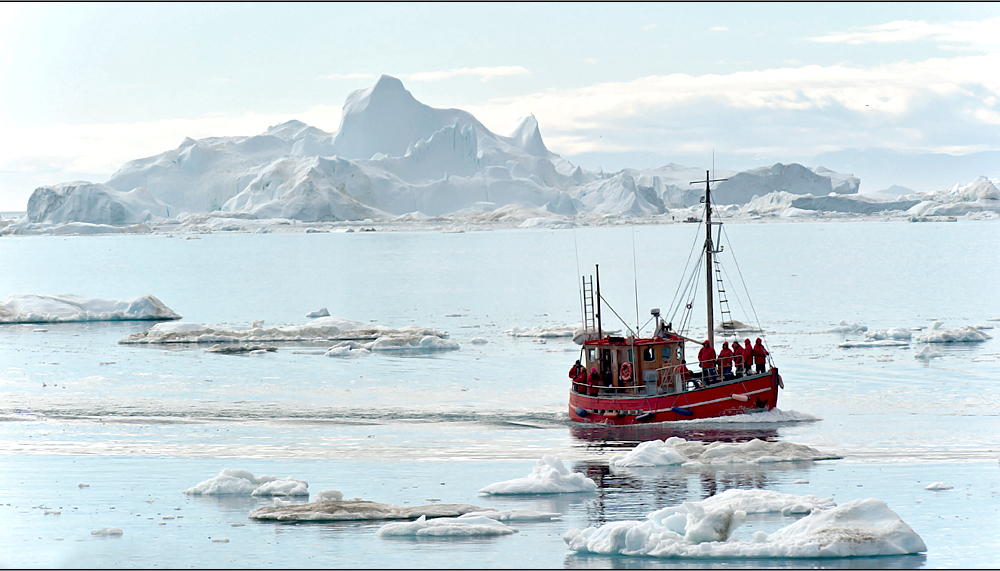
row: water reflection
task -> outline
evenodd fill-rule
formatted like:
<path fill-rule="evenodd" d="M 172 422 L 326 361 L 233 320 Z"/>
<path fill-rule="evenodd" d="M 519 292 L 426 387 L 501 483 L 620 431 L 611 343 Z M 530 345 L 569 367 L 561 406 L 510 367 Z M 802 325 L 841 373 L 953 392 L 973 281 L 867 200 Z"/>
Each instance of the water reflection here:
<path fill-rule="evenodd" d="M 914 569 L 923 567 L 926 562 L 926 556 L 922 554 L 897 556 L 861 557 L 826 559 L 715 559 L 696 560 L 690 559 L 660 559 L 648 557 L 607 556 L 571 553 L 564 559 L 564 568 L 603 569 L 746 569 L 750 568 L 793 569 L 809 568 L 814 569 Z"/>
<path fill-rule="evenodd" d="M 680 423 L 644 425 L 613 426 L 571 423 L 570 434 L 589 452 L 615 452 L 625 448 L 631 449 L 642 442 L 653 440 L 665 440 L 671 437 L 675 437 L 706 442 L 745 442 L 755 438 L 767 441 L 777 441 L 779 432 L 773 425 L 751 426 L 743 425 L 736 427 Z"/>

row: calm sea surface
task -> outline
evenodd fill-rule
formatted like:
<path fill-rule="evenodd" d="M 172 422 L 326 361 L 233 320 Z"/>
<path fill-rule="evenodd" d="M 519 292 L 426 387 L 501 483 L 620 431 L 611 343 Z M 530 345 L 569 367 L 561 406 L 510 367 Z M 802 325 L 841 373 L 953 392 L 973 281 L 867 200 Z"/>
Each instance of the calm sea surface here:
<path fill-rule="evenodd" d="M 281 567 L 664 567 L 798 567 L 802 561 L 679 561 L 577 556 L 560 539 L 566 529 L 641 517 L 656 509 L 733 488 L 758 488 L 835 498 L 838 503 L 871 496 L 884 500 L 928 543 L 927 555 L 813 562 L 830 567 L 993 567 L 1000 558 L 1000 329 L 983 329 L 994 338 L 982 343 L 935 344 L 940 357 L 925 361 L 913 357 L 924 345 L 842 349 L 837 343 L 862 336 L 826 332 L 842 320 L 875 328 L 979 325 L 1000 327 L 1000 223 L 990 222 L 931 223 L 837 222 L 726 225 L 725 261 L 734 318 L 754 321 L 730 253 L 735 255 L 785 386 L 778 408 L 813 415 L 817 421 L 776 423 L 684 423 L 615 431 L 575 426 L 566 419 L 567 371 L 580 350 L 568 339 L 514 338 L 505 332 L 513 327 L 562 326 L 580 322 L 578 271 L 588 275 L 600 264 L 602 294 L 630 327 L 647 322 L 651 306 L 667 313 L 695 238 L 693 225 L 584 228 L 575 230 L 503 230 L 454 234 L 435 232 L 301 233 L 3 238 L 0 242 L 0 300 L 11 294 L 74 294 L 111 300 L 152 293 L 190 322 L 243 326 L 262 319 L 266 326 L 303 324 L 306 313 L 325 307 L 335 316 L 395 327 L 418 325 L 446 330 L 461 350 L 421 355 L 376 355 L 351 359 L 324 357 L 327 344 L 283 346 L 265 355 L 209 355 L 203 347 L 118 345 L 118 340 L 151 326 L 147 323 L 0 325 L 0 566 Z M 411 541 L 376 538 L 380 523 L 285 525 L 252 523 L 245 514 L 265 500 L 192 498 L 180 492 L 226 468 L 306 479 L 312 491 L 339 488 L 347 496 L 414 506 L 436 500 L 562 512 L 561 522 L 518 524 L 519 534 L 494 539 Z M 844 456 L 841 460 L 770 465 L 610 471 L 606 457 L 641 441 L 669 436 L 709 441 L 759 438 L 804 444 Z M 542 454 L 554 454 L 600 483 L 599 493 L 549 498 L 482 498 L 475 492 L 493 482 L 526 475 Z M 89 532 L 110 525 L 125 530 L 119 539 L 93 538 Z M 770 532 L 790 522 L 779 517 L 747 523 Z M 704 310 L 695 310 L 692 335 L 704 336 Z M 937 480 L 955 487 L 943 493 L 922 489 Z"/>

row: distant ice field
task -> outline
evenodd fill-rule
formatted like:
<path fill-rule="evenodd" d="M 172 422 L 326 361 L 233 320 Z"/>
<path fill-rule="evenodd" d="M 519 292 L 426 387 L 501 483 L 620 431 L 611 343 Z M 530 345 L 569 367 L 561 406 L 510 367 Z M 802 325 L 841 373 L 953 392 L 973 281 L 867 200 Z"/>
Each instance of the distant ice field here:
<path fill-rule="evenodd" d="M 275 351 L 236 354 L 210 353 L 206 344 L 132 345 L 118 342 L 153 325 L 140 322 L 0 324 L 0 455 L 4 464 L 0 517 L 2 528 L 22 530 L 0 540 L 4 565 L 115 565 L 430 566 L 609 566 L 613 558 L 569 553 L 560 537 L 568 529 L 636 519 L 673 502 L 703 499 L 712 490 L 756 488 L 837 498 L 838 503 L 874 497 L 884 501 L 927 542 L 927 556 L 865 560 L 863 566 L 991 566 L 1000 552 L 973 529 L 993 526 L 997 516 L 1000 330 L 1000 305 L 995 292 L 1000 279 L 1000 221 L 962 221 L 954 223 L 826 222 L 787 224 L 726 224 L 723 258 L 733 318 L 760 326 L 785 383 L 773 418 L 687 422 L 619 429 L 576 425 L 567 420 L 568 371 L 580 350 L 569 337 L 517 337 L 510 330 L 553 331 L 580 323 L 579 272 L 590 275 L 599 262 L 602 294 L 627 324 L 605 313 L 605 327 L 625 330 L 647 322 L 651 306 L 667 312 L 695 237 L 693 225 L 504 230 L 462 233 L 422 232 L 204 234 L 198 241 L 164 235 L 0 238 L 0 300 L 16 294 L 73 295 L 113 301 L 151 294 L 190 322 L 226 328 L 303 326 L 321 307 L 337 318 L 397 329 L 412 326 L 443 331 L 459 350 L 408 354 L 374 352 L 362 358 L 330 358 L 331 340 L 272 342 Z M 369 501 L 419 504 L 431 499 L 489 507 L 563 512 L 563 521 L 514 525 L 520 533 L 473 541 L 378 539 L 379 524 L 291 526 L 247 522 L 246 512 L 262 504 L 189 498 L 180 493 L 228 468 L 308 480 L 312 491 L 334 488 Z M 610 456 L 671 436 L 707 442 L 760 440 L 800 444 L 843 459 L 752 466 L 608 468 Z M 483 500 L 476 491 L 496 481 L 523 477 L 544 454 L 556 456 L 598 482 L 597 494 L 568 500 Z M 981 327 L 985 341 L 925 343 L 916 340 L 939 320 L 944 328 Z M 914 334 L 906 346 L 840 347 L 846 341 L 864 341 L 864 330 L 904 328 Z M 127 506 L 136 522 L 150 522 L 143 508 L 156 509 L 155 531 L 139 531 L 109 506 Z M 160 503 L 195 511 L 180 532 Z M 159 546 L 145 558 L 129 546 L 155 538 Z M 123 537 L 91 539 L 91 530 L 123 528 Z M 692 337 L 704 336 L 704 311 L 694 311 Z M 734 252 L 753 300 L 752 311 L 731 258 Z M 770 533 L 789 522 L 748 521 Z M 924 490 L 933 481 L 955 486 L 949 491 Z M 172 547 L 205 541 L 187 555 Z M 64 539 L 55 555 L 45 555 L 57 536 Z M 362 547 L 344 557 L 348 537 Z M 426 490 L 444 480 L 449 493 Z M 782 566 L 772 560 L 736 566 Z M 386 553 L 377 565 L 364 557 Z M 224 532 L 230 543 L 210 543 Z M 633 558 L 627 565 L 656 566 Z"/>

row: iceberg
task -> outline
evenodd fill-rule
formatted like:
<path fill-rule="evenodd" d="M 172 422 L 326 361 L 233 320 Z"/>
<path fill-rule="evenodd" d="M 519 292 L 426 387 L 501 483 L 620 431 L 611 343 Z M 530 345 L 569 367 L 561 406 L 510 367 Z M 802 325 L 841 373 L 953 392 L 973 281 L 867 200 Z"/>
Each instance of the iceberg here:
<path fill-rule="evenodd" d="M 936 320 L 928 330 L 917 335 L 912 339 L 916 342 L 925 343 L 979 342 L 992 338 L 976 327 L 968 326 L 957 328 L 947 328 L 943 327 L 943 322 Z"/>
<path fill-rule="evenodd" d="M 256 478 L 250 471 L 235 469 L 223 469 L 218 476 L 211 478 L 183 491 L 183 493 L 190 495 L 234 495 L 257 496 L 309 496 L 307 482 L 289 477 L 281 478 L 265 475 Z"/>
<path fill-rule="evenodd" d="M 493 519 L 479 515 L 471 516 L 467 514 L 456 518 L 437 518 L 428 520 L 425 515 L 412 522 L 401 522 L 386 524 L 376 533 L 380 537 L 471 537 L 509 535 L 519 531 Z"/>
<path fill-rule="evenodd" d="M 877 499 L 855 500 L 839 506 L 832 506 L 832 500 L 755 490 L 731 490 L 705 500 L 662 509 L 648 515 L 646 521 L 621 521 L 583 530 L 572 528 L 565 533 L 563 538 L 569 549 L 582 553 L 647 557 L 704 559 L 725 558 L 758 559 L 785 558 L 826 558 L 909 554 L 923 552 L 927 549 L 922 539 L 883 502 Z M 737 532 L 749 513 L 765 513 L 769 512 L 810 514 L 770 534 L 758 530 L 747 540 L 741 539 Z"/>
<path fill-rule="evenodd" d="M 150 295 L 114 300 L 90 298 L 76 295 L 49 295 L 15 294 L 0 303 L 0 323 L 47 323 L 64 322 L 177 320 L 181 317 L 155 297 Z"/>
<path fill-rule="evenodd" d="M 559 458 L 547 455 L 538 461 L 531 474 L 525 477 L 491 484 L 479 490 L 479 494 L 494 495 L 523 495 L 592 492 L 596 490 L 597 486 L 595 482 L 581 473 L 571 473 Z"/>
<path fill-rule="evenodd" d="M 757 439 L 742 443 L 737 443 L 690 441 L 677 437 L 671 437 L 665 441 L 655 440 L 641 443 L 632 450 L 625 453 L 616 453 L 609 458 L 609 465 L 618 468 L 633 467 L 687 465 L 702 465 L 736 463 L 763 464 L 779 462 L 809 461 L 840 458 L 838 456 L 824 453 L 808 446 L 787 442 L 768 442 Z"/>

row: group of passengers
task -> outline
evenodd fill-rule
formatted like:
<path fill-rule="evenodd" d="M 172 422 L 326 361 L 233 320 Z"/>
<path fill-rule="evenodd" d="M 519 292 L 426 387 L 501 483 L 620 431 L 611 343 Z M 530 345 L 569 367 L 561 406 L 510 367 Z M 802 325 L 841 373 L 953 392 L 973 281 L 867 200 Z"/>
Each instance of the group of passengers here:
<path fill-rule="evenodd" d="M 769 353 L 763 345 L 761 338 L 757 338 L 755 343 L 752 347 L 750 340 L 746 338 L 743 346 L 736 340 L 731 349 L 728 342 L 723 343 L 722 349 L 717 355 L 708 340 L 704 341 L 698 355 L 699 363 L 702 370 L 702 379 L 708 384 L 713 384 L 720 381 L 717 371 L 721 372 L 723 382 L 753 374 L 750 367 L 755 366 L 757 375 L 766 371 L 766 361 Z M 735 373 L 732 371 L 735 364 Z"/>
<path fill-rule="evenodd" d="M 756 374 L 765 373 L 768 353 L 762 342 L 761 338 L 757 338 L 754 346 L 747 337 L 742 347 L 738 341 L 734 341 L 731 349 L 729 342 L 724 342 L 721 350 L 718 355 L 708 340 L 704 341 L 698 355 L 699 364 L 702 370 L 699 382 L 694 373 L 687 368 L 686 361 L 682 361 L 680 370 L 685 387 L 690 380 L 697 388 L 753 374 L 752 367 L 756 367 Z M 602 362 L 602 373 L 594 366 L 588 375 L 586 368 L 578 359 L 569 372 L 576 393 L 592 396 L 598 396 L 600 388 L 613 386 L 610 363 Z M 632 374 L 631 365 L 625 362 L 622 366 L 628 365 L 628 379 L 620 372 L 621 381 L 631 381 Z M 723 376 L 720 380 L 717 371 Z"/>

